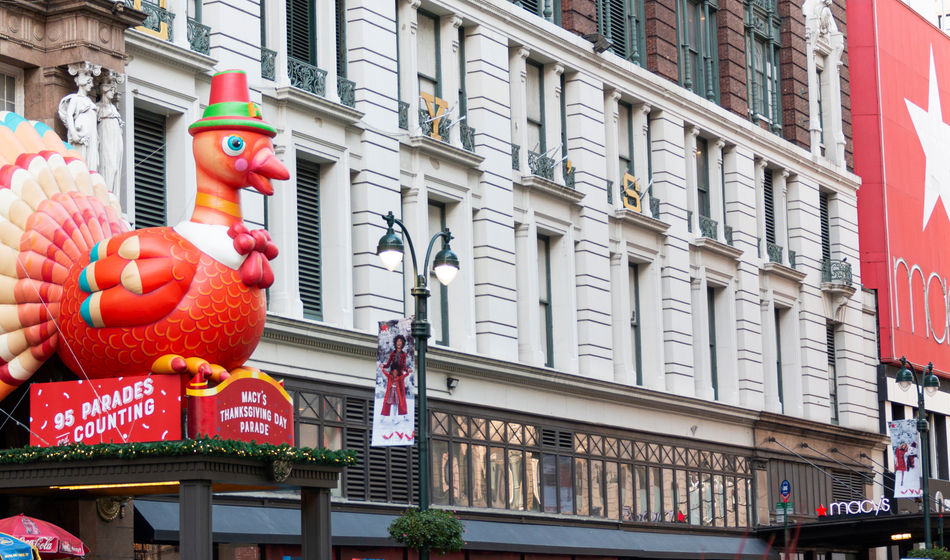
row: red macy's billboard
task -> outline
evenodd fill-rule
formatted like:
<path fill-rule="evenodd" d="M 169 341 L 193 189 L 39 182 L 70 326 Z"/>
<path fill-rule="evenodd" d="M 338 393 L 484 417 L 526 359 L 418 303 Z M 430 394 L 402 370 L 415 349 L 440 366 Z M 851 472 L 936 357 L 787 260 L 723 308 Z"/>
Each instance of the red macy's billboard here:
<path fill-rule="evenodd" d="M 878 290 L 881 358 L 888 363 L 903 355 L 919 366 L 931 361 L 944 375 L 950 373 L 950 216 L 950 125 L 945 121 L 950 120 L 950 38 L 898 0 L 865 0 L 847 2 L 855 171 L 862 179 L 858 203 L 863 285 Z"/>

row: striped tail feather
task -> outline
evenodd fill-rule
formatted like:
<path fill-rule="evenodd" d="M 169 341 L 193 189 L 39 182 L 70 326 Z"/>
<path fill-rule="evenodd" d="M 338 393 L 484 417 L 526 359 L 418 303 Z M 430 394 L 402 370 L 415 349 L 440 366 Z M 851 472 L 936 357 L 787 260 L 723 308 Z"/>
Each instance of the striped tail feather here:
<path fill-rule="evenodd" d="M 58 322 L 64 284 L 71 273 L 73 264 L 88 256 L 95 243 L 132 229 L 122 217 L 117 198 L 108 190 L 100 174 L 89 170 L 79 153 L 43 123 L 29 121 L 12 112 L 0 112 L 0 400 L 30 378 L 58 349 L 59 339 Z"/>

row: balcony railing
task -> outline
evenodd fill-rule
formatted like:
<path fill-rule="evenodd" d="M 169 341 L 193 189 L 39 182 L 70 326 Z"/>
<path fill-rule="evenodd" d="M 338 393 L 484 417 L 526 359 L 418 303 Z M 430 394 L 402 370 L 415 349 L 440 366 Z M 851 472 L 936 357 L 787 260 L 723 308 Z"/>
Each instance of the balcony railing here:
<path fill-rule="evenodd" d="M 700 215 L 699 216 L 699 226 L 702 237 L 709 238 L 714 240 L 718 238 L 718 222 L 707 216 Z"/>
<path fill-rule="evenodd" d="M 398 125 L 400 129 L 408 130 L 409 116 L 408 118 L 410 104 L 407 102 L 399 100 L 398 103 Z"/>
<path fill-rule="evenodd" d="M 276 58 L 277 52 L 273 50 L 263 47 L 261 47 L 261 73 L 263 78 L 271 81 L 275 80 L 276 74 Z"/>
<path fill-rule="evenodd" d="M 211 28 L 201 23 L 195 19 L 189 17 L 187 20 L 187 37 L 191 50 L 206 55 L 210 55 L 210 32 Z"/>
<path fill-rule="evenodd" d="M 783 262 L 783 247 L 771 242 L 766 242 L 766 247 L 768 259 L 771 262 L 782 264 Z"/>
<path fill-rule="evenodd" d="M 475 152 L 475 128 L 469 126 L 463 122 L 460 125 L 460 138 L 463 149 L 473 153 Z"/>
<path fill-rule="evenodd" d="M 338 75 L 337 82 L 337 90 L 340 101 L 341 104 L 350 107 L 355 107 L 355 82 L 352 81 Z"/>
<path fill-rule="evenodd" d="M 847 286 L 851 285 L 853 281 L 851 264 L 844 260 L 824 259 L 822 265 L 822 281 L 827 283 L 842 284 Z"/>
<path fill-rule="evenodd" d="M 607 203 L 612 205 L 614 201 L 613 188 L 613 180 L 606 180 L 607 199 Z"/>
<path fill-rule="evenodd" d="M 511 144 L 512 168 L 514 170 L 520 170 L 520 145 Z"/>
<path fill-rule="evenodd" d="M 288 71 L 290 82 L 292 86 L 317 95 L 323 97 L 326 95 L 326 71 L 304 61 L 292 57 L 288 57 Z"/>
<path fill-rule="evenodd" d="M 175 14 L 162 7 L 159 3 L 146 0 L 139 2 L 135 0 L 125 0 L 126 5 L 140 10 L 146 13 L 147 16 L 141 26 L 160 35 L 163 31 L 162 24 L 166 24 L 167 34 L 167 40 L 172 42 L 173 38 L 172 30 Z"/>
<path fill-rule="evenodd" d="M 555 160 L 542 154 L 530 151 L 528 153 L 528 161 L 530 173 L 542 178 L 553 181 L 554 179 L 554 170 Z"/>
<path fill-rule="evenodd" d="M 692 233 L 693 231 L 693 224 L 692 219 L 693 213 L 691 210 L 687 210 L 687 228 L 688 232 Z"/>
<path fill-rule="evenodd" d="M 730 226 L 724 226 L 724 237 L 728 245 L 733 246 L 734 242 L 733 235 L 733 228 Z"/>
<path fill-rule="evenodd" d="M 651 189 L 649 204 L 651 215 L 655 219 L 660 219 L 660 209 L 661 199 L 654 194 Z"/>
<path fill-rule="evenodd" d="M 789 265 L 792 269 L 796 268 L 796 263 L 797 255 L 796 251 L 790 250 L 788 252 L 788 257 Z"/>
<path fill-rule="evenodd" d="M 572 167 L 568 168 L 568 162 L 564 161 L 562 165 L 562 170 L 564 179 L 564 183 L 568 188 L 575 189 L 575 176 L 576 168 Z"/>

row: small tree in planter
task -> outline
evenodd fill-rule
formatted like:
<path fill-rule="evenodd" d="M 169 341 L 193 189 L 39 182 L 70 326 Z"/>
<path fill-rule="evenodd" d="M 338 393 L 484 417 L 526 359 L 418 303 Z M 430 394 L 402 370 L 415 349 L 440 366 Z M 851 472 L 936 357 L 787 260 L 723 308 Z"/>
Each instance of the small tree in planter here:
<path fill-rule="evenodd" d="M 907 552 L 907 556 L 913 558 L 927 558 L 935 560 L 950 560 L 950 551 L 944 548 L 935 547 L 930 549 L 913 549 Z"/>
<path fill-rule="evenodd" d="M 465 543 L 462 538 L 464 530 L 462 523 L 453 513 L 438 509 L 429 509 L 422 511 L 417 508 L 411 508 L 406 510 L 390 524 L 388 531 L 391 537 L 397 542 L 411 549 L 420 550 L 436 550 L 443 555 L 447 552 L 455 552 L 460 550 Z"/>

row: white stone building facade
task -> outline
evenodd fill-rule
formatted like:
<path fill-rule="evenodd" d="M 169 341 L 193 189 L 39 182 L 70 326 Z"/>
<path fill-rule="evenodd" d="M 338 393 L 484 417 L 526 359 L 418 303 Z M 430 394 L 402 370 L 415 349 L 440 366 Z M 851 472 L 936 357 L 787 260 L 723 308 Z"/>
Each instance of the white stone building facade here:
<path fill-rule="evenodd" d="M 323 95 L 304 90 L 289 54 L 288 2 L 280 0 L 168 1 L 169 31 L 130 30 L 125 34 L 129 58 L 122 109 L 128 150 L 121 199 L 133 224 L 148 225 L 150 210 L 172 225 L 188 217 L 196 192 L 187 126 L 200 117 L 214 70 L 244 69 L 265 119 L 278 129 L 274 147 L 292 174 L 269 199 L 245 192 L 245 220 L 268 228 L 280 249 L 269 299 L 269 326 L 252 362 L 300 393 L 313 386 L 368 393 L 373 388 L 376 322 L 413 314 L 411 269 L 390 274 L 375 255 L 387 211 L 394 211 L 409 227 L 418 252 L 443 225 L 451 229 L 462 269 L 454 283 L 444 291 L 432 275 L 429 398 L 437 408 L 479 410 L 587 427 L 589 433 L 630 431 L 634 440 L 701 450 L 724 449 L 748 462 L 747 520 L 708 524 L 727 532 L 774 522 L 775 475 L 767 463 L 826 461 L 797 447 L 801 440 L 846 452 L 848 469 L 874 471 L 858 454 L 880 455 L 874 298 L 861 289 L 855 195 L 861 181 L 843 166 L 843 147 L 809 151 L 611 52 L 595 53 L 589 41 L 506 0 L 315 0 L 309 48 L 313 65 L 326 71 Z M 427 134 L 416 115 L 426 92 L 443 100 L 452 125 L 442 141 Z M 143 191 L 143 163 L 163 152 L 164 188 Z M 195 52 L 189 44 L 189 16 L 210 28 L 208 55 Z M 447 501 L 464 512 L 499 508 L 456 494 Z M 823 276 L 823 262 L 850 264 L 850 278 Z M 552 513 L 597 519 L 592 506 L 562 507 Z M 349 446 L 349 442 L 300 433 L 301 443 Z M 624 519 L 623 504 L 606 504 L 600 518 Z M 140 134 L 149 121 L 156 149 L 146 148 Z M 854 492 L 880 495 L 880 485 L 862 482 Z M 801 515 L 814 517 L 809 500 L 802 496 Z M 338 503 L 358 504 L 342 487 Z"/>

